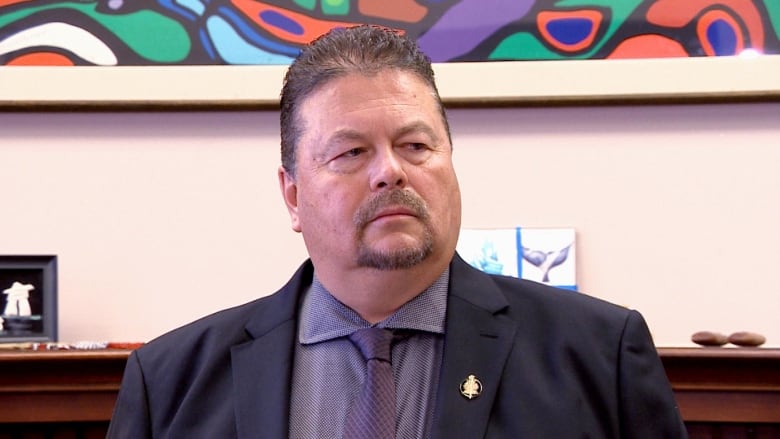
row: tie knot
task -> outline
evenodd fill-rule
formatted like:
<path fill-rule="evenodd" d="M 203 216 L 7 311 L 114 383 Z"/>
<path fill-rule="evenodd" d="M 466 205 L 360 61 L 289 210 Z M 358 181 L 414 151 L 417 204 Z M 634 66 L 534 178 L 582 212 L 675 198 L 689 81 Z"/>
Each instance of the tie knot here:
<path fill-rule="evenodd" d="M 358 348 L 366 361 L 374 359 L 390 362 L 390 358 L 391 346 L 394 336 L 392 331 L 387 329 L 373 327 L 358 330 L 352 333 L 349 338 L 354 345 Z"/>

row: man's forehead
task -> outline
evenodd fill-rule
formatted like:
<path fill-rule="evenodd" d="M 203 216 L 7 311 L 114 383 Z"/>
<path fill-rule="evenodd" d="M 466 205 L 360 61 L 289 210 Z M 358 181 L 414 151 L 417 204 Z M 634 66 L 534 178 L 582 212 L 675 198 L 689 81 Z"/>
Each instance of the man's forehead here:
<path fill-rule="evenodd" d="M 335 75 L 320 82 L 303 96 L 299 102 L 299 108 L 316 97 L 323 98 L 323 97 L 340 96 L 345 92 L 358 92 L 362 90 L 355 83 L 373 83 L 378 85 L 387 84 L 400 84 L 405 88 L 413 88 L 418 86 L 424 88 L 436 102 L 436 95 L 435 88 L 416 72 L 410 70 L 387 67 L 374 71 L 350 71 Z"/>
<path fill-rule="evenodd" d="M 386 69 L 377 74 L 351 73 L 332 78 L 314 88 L 299 100 L 297 110 L 299 122 L 310 122 L 331 121 L 348 111 L 369 109 L 376 103 L 377 107 L 384 108 L 396 107 L 396 111 L 406 112 L 402 107 L 417 108 L 426 113 L 430 110 L 440 113 L 440 106 L 435 90 L 415 73 L 400 70 Z"/>
<path fill-rule="evenodd" d="M 323 147 L 325 143 L 355 140 L 363 140 L 376 134 L 374 123 L 389 122 L 391 113 L 397 115 L 392 120 L 395 126 L 385 126 L 386 134 L 397 137 L 406 133 L 417 132 L 426 134 L 432 141 L 439 142 L 447 137 L 446 126 L 434 89 L 414 72 L 395 69 L 385 69 L 375 73 L 352 72 L 332 78 L 319 85 L 299 101 L 296 118 L 299 131 L 303 138 L 308 138 L 310 142 L 316 139 L 316 144 Z M 396 92 L 402 99 L 387 106 L 378 105 L 380 112 L 361 115 L 359 110 L 371 108 L 371 94 L 359 95 L 366 88 L 356 84 L 362 80 L 375 81 L 400 81 L 401 85 L 396 88 L 391 87 L 377 93 L 377 97 L 389 96 Z M 381 122 L 376 122 L 378 113 L 382 115 Z M 356 109 L 354 118 L 350 115 Z"/>

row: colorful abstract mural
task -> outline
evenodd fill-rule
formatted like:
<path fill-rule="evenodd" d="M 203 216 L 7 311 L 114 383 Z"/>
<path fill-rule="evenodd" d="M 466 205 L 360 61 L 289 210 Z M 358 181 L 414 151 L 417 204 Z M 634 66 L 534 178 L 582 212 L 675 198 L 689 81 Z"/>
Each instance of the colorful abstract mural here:
<path fill-rule="evenodd" d="M 171 65 L 288 64 L 304 44 L 333 27 L 370 23 L 396 28 L 414 37 L 434 62 L 682 57 L 725 56 L 749 53 L 780 54 L 780 0 L 348 0 L 0 0 L 0 65 L 83 65 L 106 66 L 137 65 Z"/>

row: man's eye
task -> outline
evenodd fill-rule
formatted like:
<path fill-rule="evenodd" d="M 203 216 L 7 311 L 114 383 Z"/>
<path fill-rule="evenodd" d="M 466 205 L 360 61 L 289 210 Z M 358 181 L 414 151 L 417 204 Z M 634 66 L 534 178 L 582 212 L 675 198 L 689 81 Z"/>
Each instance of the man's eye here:
<path fill-rule="evenodd" d="M 423 143 L 409 143 L 407 147 L 412 150 L 413 150 L 417 151 L 426 149 L 426 145 Z"/>
<path fill-rule="evenodd" d="M 347 157 L 356 157 L 359 155 L 363 153 L 362 149 L 358 148 L 353 148 L 343 153 L 342 156 Z"/>

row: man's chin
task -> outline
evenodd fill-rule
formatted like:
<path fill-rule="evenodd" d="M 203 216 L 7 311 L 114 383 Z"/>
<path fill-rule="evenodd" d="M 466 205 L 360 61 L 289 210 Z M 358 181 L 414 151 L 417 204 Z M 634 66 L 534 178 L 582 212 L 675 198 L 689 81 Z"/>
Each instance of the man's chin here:
<path fill-rule="evenodd" d="M 361 248 L 358 254 L 358 265 L 364 267 L 382 270 L 398 270 L 411 268 L 423 262 L 431 253 L 431 245 L 419 245 L 411 247 L 409 246 L 399 248 L 389 249 L 383 249 Z"/>

